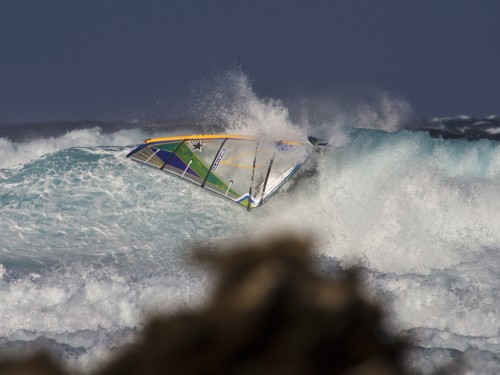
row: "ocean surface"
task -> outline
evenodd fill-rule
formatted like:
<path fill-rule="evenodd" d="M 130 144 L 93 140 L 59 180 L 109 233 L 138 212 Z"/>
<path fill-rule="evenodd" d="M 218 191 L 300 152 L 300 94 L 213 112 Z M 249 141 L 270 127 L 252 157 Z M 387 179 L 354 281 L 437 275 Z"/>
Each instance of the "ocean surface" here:
<path fill-rule="evenodd" d="M 289 119 L 279 104 L 268 102 L 238 130 L 237 120 L 216 130 L 256 132 L 306 139 L 307 134 L 325 136 L 332 144 L 316 156 L 315 174 L 299 177 L 262 207 L 249 213 L 244 209 L 172 176 L 126 159 L 127 153 L 146 138 L 215 129 L 190 125 L 188 121 L 112 122 L 70 122 L 0 125 L 0 352 L 9 355 L 26 354 L 43 346 L 69 367 L 84 371 L 93 370 L 126 344 L 133 342 L 152 313 L 195 307 L 208 297 L 213 276 L 186 261 L 191 250 L 202 244 L 224 245 L 244 238 L 264 239 L 271 234 L 295 232 L 312 236 L 319 272 L 334 274 L 340 269 L 360 264 L 368 296 L 384 305 L 394 332 L 416 338 L 416 346 L 407 361 L 412 370 L 428 374 L 457 357 L 464 359 L 469 374 L 499 374 L 500 366 L 500 118 L 493 116 L 477 119 L 467 116 L 415 121 L 412 126 L 359 128 L 354 124 L 309 125 L 301 127 Z"/>

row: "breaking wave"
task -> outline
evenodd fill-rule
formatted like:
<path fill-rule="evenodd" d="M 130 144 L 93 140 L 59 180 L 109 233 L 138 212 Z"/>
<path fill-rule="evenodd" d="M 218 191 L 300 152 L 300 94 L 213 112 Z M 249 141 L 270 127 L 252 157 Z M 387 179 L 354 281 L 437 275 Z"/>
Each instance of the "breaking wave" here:
<path fill-rule="evenodd" d="M 190 247 L 210 243 L 219 244 L 286 231 L 306 232 L 313 236 L 318 263 L 326 269 L 332 264 L 345 268 L 355 264 L 361 265 L 368 294 L 388 308 L 395 330 L 415 336 L 419 343 L 410 360 L 413 367 L 429 373 L 461 352 L 473 371 L 494 374 L 500 370 L 500 308 L 498 290 L 500 256 L 499 213 L 500 145 L 495 139 L 446 137 L 444 131 L 465 122 L 480 132 L 497 136 L 498 118 L 492 116 L 483 120 L 467 118 L 437 119 L 414 123 L 410 131 L 405 121 L 388 129 L 356 129 L 339 122 L 313 120 L 301 127 L 282 102 L 258 99 L 246 78 L 235 74 L 229 81 L 226 94 L 214 90 L 215 98 L 205 100 L 206 123 L 222 120 L 226 130 L 303 137 L 316 131 L 330 140 L 332 145 L 318 154 L 313 172 L 294 181 L 268 203 L 251 213 L 178 179 L 132 162 L 124 157 L 142 139 L 164 134 L 165 128 L 146 127 L 142 124 L 107 131 L 104 127 L 81 127 L 74 124 L 59 135 L 15 140 L 0 133 L 0 291 L 2 324 L 0 330 L 0 349 L 7 354 L 47 346 L 69 365 L 86 372 L 126 343 L 133 342 L 148 314 L 202 303 L 210 276 L 184 262 Z M 168 129 L 186 132 L 198 129 L 179 124 Z M 442 133 L 425 130 L 431 125 Z"/>

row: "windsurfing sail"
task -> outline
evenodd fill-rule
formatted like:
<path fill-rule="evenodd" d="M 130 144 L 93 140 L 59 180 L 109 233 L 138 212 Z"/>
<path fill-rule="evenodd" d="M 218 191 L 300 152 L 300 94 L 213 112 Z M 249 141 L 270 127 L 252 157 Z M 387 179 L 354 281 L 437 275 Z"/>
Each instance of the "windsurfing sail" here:
<path fill-rule="evenodd" d="M 149 139 L 129 153 L 127 157 L 182 178 L 250 209 L 260 206 L 269 200 L 300 168 L 311 155 L 313 146 L 309 144 L 291 141 L 271 141 L 249 136 L 221 134 L 214 135 L 199 135 L 177 136 Z"/>

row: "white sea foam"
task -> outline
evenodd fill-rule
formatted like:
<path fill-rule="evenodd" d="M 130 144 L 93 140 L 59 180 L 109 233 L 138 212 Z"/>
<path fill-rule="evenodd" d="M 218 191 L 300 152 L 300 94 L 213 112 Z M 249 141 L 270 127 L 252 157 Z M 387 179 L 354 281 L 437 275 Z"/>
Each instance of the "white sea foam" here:
<path fill-rule="evenodd" d="M 489 128 L 485 129 L 486 132 L 490 134 L 497 135 L 495 134 L 500 134 L 500 127 L 496 127 L 494 128 Z"/>
<path fill-rule="evenodd" d="M 12 351 L 10 343 L 28 342 L 36 342 L 37 338 L 43 337 L 47 343 L 52 343 L 48 349 L 57 351 L 58 346 L 66 345 L 78 349 L 80 353 L 77 360 L 68 358 L 69 362 L 78 369 L 89 371 L 99 364 L 99 359 L 104 360 L 115 349 L 134 339 L 134 332 L 141 328 L 147 316 L 155 312 L 173 311 L 177 308 L 196 305 L 203 301 L 202 293 L 205 289 L 202 282 L 205 276 L 189 274 L 186 270 L 171 268 L 166 271 L 158 267 L 152 275 L 141 273 L 134 277 L 133 272 L 121 270 L 112 266 L 95 266 L 76 263 L 41 274 L 34 274 L 13 278 L 8 278 L 8 269 L 0 283 L 0 314 L 2 321 L 0 328 L 0 347 L 5 351 Z"/>
<path fill-rule="evenodd" d="M 85 349 L 68 361 L 80 368 L 106 355 L 118 340 L 141 326 L 143 317 L 152 309 L 185 304 L 191 305 L 201 298 L 198 292 L 202 278 L 186 269 L 183 262 L 186 246 L 213 241 L 223 243 L 236 237 L 274 234 L 284 231 L 308 232 L 315 235 L 316 250 L 346 266 L 361 262 L 371 275 L 368 283 L 374 296 L 380 295 L 391 311 L 400 330 L 417 330 L 425 347 L 469 350 L 470 345 L 495 353 L 499 350 L 495 338 L 499 329 L 498 278 L 498 235 L 500 201 L 497 192 L 500 179 L 500 148 L 496 142 L 465 142 L 436 140 L 423 133 L 402 132 L 391 134 L 379 131 L 364 130 L 351 133 L 350 141 L 319 154 L 317 175 L 299 180 L 293 189 L 289 187 L 265 205 L 249 214 L 241 208 L 182 181 L 125 159 L 129 147 L 77 147 L 54 152 L 17 168 L 5 169 L 6 178 L 0 185 L 2 207 L 0 243 L 4 266 L 0 268 L 1 299 L 9 302 L 1 307 L 5 322 L 0 337 L 0 344 L 6 347 L 17 341 L 31 341 L 40 336 L 71 347 Z M 46 264 L 40 269 L 34 266 L 19 267 L 24 262 Z M 13 278 L 18 269 L 29 271 Z"/>
<path fill-rule="evenodd" d="M 435 268 L 443 269 L 471 259 L 486 248 L 497 247 L 500 242 L 500 236 L 497 229 L 500 224 L 500 219 L 496 213 L 500 206 L 500 201 L 496 192 L 500 177 L 500 148 L 495 142 L 470 144 L 434 140 L 423 134 L 402 133 L 391 135 L 385 133 L 361 132 L 345 147 L 332 150 L 320 160 L 320 174 L 298 192 L 300 198 L 294 197 L 294 204 L 290 206 L 285 202 L 276 209 L 282 212 L 280 228 L 307 228 L 315 231 L 324 242 L 321 251 L 344 261 L 346 265 L 360 260 L 370 268 L 383 272 L 407 273 L 414 272 L 426 274 Z M 301 219 L 305 216 L 309 217 L 307 224 Z"/>
<path fill-rule="evenodd" d="M 0 138 L 0 168 L 6 168 L 27 162 L 31 160 L 35 160 L 44 155 L 72 147 L 106 146 L 115 145 L 130 145 L 139 143 L 151 135 L 141 130 L 134 129 L 120 130 L 113 133 L 104 133 L 100 127 L 95 128 L 72 130 L 63 135 L 58 137 L 40 138 L 23 142 L 13 142 L 4 138 Z"/>
<path fill-rule="evenodd" d="M 305 129 L 292 123 L 288 110 L 279 100 L 259 98 L 253 90 L 249 78 L 238 69 L 226 71 L 205 83 L 197 100 L 197 108 L 207 121 L 224 125 L 227 131 L 258 136 L 264 136 L 276 139 L 287 139 L 306 140 Z"/>
<path fill-rule="evenodd" d="M 262 207 L 249 214 L 240 207 L 175 178 L 125 159 L 130 146 L 151 135 L 133 130 L 105 135 L 98 128 L 72 132 L 61 137 L 16 144 L 2 140 L 3 161 L 0 185 L 0 292 L 2 324 L 0 328 L 0 347 L 7 348 L 42 337 L 66 348 L 62 356 L 76 367 L 86 369 L 93 360 L 105 358 L 121 339 L 130 341 L 148 313 L 161 309 L 198 304 L 207 279 L 184 264 L 186 248 L 213 241 L 224 244 L 235 239 L 287 232 L 309 233 L 314 236 L 316 252 L 345 266 L 360 263 L 366 271 L 366 283 L 371 296 L 385 303 L 399 331 L 410 331 L 418 335 L 421 348 L 428 350 L 415 361 L 435 364 L 453 349 L 474 357 L 474 368 L 491 368 L 492 375 L 498 368 L 500 313 L 498 273 L 500 239 L 499 228 L 500 145 L 493 141 L 446 141 L 407 131 L 353 130 L 340 124 L 332 124 L 333 146 L 318 155 L 316 175 L 295 181 Z M 234 131 L 305 137 L 306 131 L 293 123 L 282 103 L 257 99 L 245 77 L 236 75 L 229 87 L 231 101 L 216 114 Z"/>

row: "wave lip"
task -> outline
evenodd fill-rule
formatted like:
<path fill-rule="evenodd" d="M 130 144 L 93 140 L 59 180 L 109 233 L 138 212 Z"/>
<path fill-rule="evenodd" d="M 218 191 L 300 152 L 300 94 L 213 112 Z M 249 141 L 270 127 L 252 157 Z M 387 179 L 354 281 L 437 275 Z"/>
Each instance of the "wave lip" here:
<path fill-rule="evenodd" d="M 197 120 L 184 118 L 176 119 L 158 119 L 123 121 L 100 121 L 94 120 L 60 121 L 10 124 L 0 124 L 0 138 L 5 138 L 11 142 L 22 143 L 37 139 L 58 138 L 63 136 L 68 133 L 79 130 L 99 128 L 103 135 L 115 133 L 119 131 L 136 129 L 146 132 L 168 132 L 177 131 L 189 127 L 195 127 L 200 128 L 204 125 Z"/>

